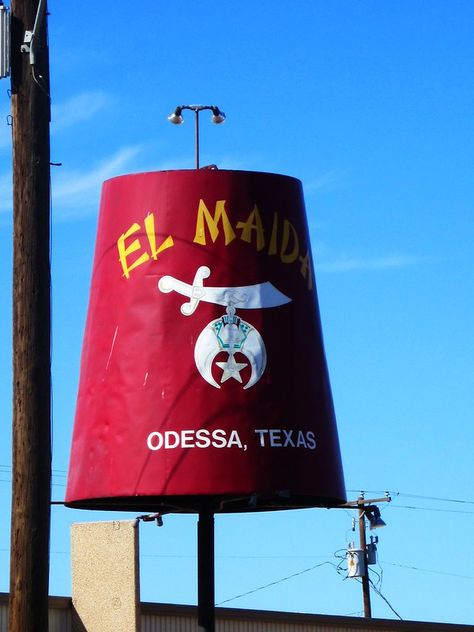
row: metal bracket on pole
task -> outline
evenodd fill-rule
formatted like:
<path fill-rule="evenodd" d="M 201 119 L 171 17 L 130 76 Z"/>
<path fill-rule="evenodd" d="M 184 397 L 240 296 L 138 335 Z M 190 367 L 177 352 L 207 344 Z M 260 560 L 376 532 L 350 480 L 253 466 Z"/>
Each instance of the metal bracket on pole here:
<path fill-rule="evenodd" d="M 31 49 L 31 43 L 33 39 L 34 34 L 33 31 L 27 31 L 29 30 L 25 31 L 24 39 L 20 49 L 22 53 L 30 53 Z"/>
<path fill-rule="evenodd" d="M 30 65 L 34 66 L 36 62 L 35 57 L 35 48 L 34 44 L 35 36 L 37 32 L 40 27 L 45 11 L 46 5 L 45 0 L 39 0 L 34 25 L 32 31 L 28 30 L 25 31 L 23 42 L 20 49 L 22 53 L 27 53 L 30 57 Z"/>

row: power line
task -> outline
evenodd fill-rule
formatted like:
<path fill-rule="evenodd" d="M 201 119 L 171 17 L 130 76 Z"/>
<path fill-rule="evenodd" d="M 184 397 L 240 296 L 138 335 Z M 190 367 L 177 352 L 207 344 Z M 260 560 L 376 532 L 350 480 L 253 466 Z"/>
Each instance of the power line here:
<path fill-rule="evenodd" d="M 388 600 L 381 592 L 369 577 L 369 581 L 373 589 L 385 602 L 396 616 L 401 620 L 403 620 L 399 613 L 395 610 Z"/>
<path fill-rule="evenodd" d="M 325 556 L 305 555 L 215 555 L 216 559 L 226 559 L 249 560 L 274 559 L 276 560 L 317 559 L 323 559 L 327 560 L 330 556 L 326 555 Z M 191 558 L 196 559 L 196 554 L 190 555 L 160 554 L 144 554 L 143 557 L 152 558 Z"/>
<path fill-rule="evenodd" d="M 325 559 L 327 563 L 328 556 L 286 556 L 242 555 L 243 556 L 235 555 L 216 555 L 216 559 L 227 560 L 225 559 L 250 560 L 273 559 L 283 559 L 287 560 L 294 559 Z M 183 554 L 141 554 L 141 558 L 179 559 L 190 559 L 195 560 L 197 557 L 196 553 L 187 555 Z M 51 554 L 61 554 L 70 555 L 70 551 L 66 550 L 51 550 Z M 0 552 L 6 552 L 10 550 L 9 548 L 4 548 L 0 547 Z"/>
<path fill-rule="evenodd" d="M 215 605 L 218 606 L 248 595 L 252 594 L 264 589 L 278 584 L 303 574 L 311 571 L 326 564 L 330 565 L 334 567 L 335 566 L 332 562 L 326 561 L 321 563 L 279 579 L 267 584 L 225 600 L 222 601 Z"/>
<path fill-rule="evenodd" d="M 60 483 L 51 483 L 52 487 L 65 487 L 65 485 Z M 0 482 L 7 483 L 12 483 L 12 480 L 10 479 L 0 479 Z"/>
<path fill-rule="evenodd" d="M 430 500 L 442 502 L 451 502 L 456 503 L 469 504 L 474 505 L 474 500 L 457 499 L 441 497 L 420 495 L 396 491 L 397 492 L 393 492 L 385 490 L 363 490 L 364 493 L 377 494 L 387 494 L 393 497 L 396 496 L 408 497 L 426 500 Z M 353 493 L 360 493 L 361 490 L 347 490 L 348 492 Z"/>
<path fill-rule="evenodd" d="M 474 511 L 467 511 L 450 509 L 438 508 L 426 507 L 422 507 L 403 505 L 397 505 L 393 504 L 391 508 L 406 509 L 414 510 L 429 511 L 437 512 L 452 513 L 474 515 Z"/>
<path fill-rule="evenodd" d="M 51 485 L 55 487 L 65 487 L 67 486 L 63 483 L 54 483 L 54 481 Z M 12 479 L 4 479 L 0 478 L 0 482 L 7 483 L 12 483 Z"/>
<path fill-rule="evenodd" d="M 404 569 L 458 578 L 474 580 L 474 575 L 468 575 L 412 566 L 408 565 L 381 560 L 378 565 L 388 565 Z M 262 559 L 274 559 L 327 558 L 329 556 L 262 556 L 217 555 L 215 559 L 253 559 L 257 560 Z M 171 554 L 142 554 L 141 558 L 179 559 L 196 559 L 196 554 L 185 555 Z M 249 592 L 254 592 L 293 577 L 307 572 L 325 564 L 330 564 L 338 570 L 338 566 L 330 562 L 326 559 L 326 561 L 294 574 Z M 70 555 L 70 551 L 56 550 L 51 550 L 51 554 Z M 0 547 L 0 552 L 8 552 L 10 548 Z M 341 559 L 341 563 L 345 561 L 345 556 L 336 556 Z M 234 600 L 243 595 L 240 595 L 226 601 Z M 347 569 L 339 569 L 344 573 Z M 370 572 L 375 572 L 373 568 Z"/>
<path fill-rule="evenodd" d="M 467 515 L 474 515 L 474 511 L 467 511 L 441 508 L 416 506 L 412 505 L 398 505 L 392 502 L 391 508 L 427 511 L 446 513 L 455 513 Z M 443 502 L 449 502 L 469 504 L 474 504 L 474 502 L 466 500 L 438 498 L 429 496 L 425 496 L 410 494 L 404 494 L 397 492 L 394 493 L 390 492 L 392 496 L 396 495 L 422 499 L 433 500 Z M 66 479 L 67 475 L 64 470 L 53 470 L 53 477 Z M 11 468 L 10 466 L 0 465 L 0 474 L 10 474 Z M 56 487 L 66 487 L 66 483 L 55 482 L 51 484 Z M 383 493 L 379 490 L 367 490 L 367 493 Z M 6 479 L 0 478 L 0 482 L 11 483 L 11 479 Z M 350 492 L 354 490 L 347 490 Z"/>
<path fill-rule="evenodd" d="M 67 471 L 62 469 L 53 468 L 52 471 L 56 476 L 63 477 L 67 478 Z M 13 466 L 5 464 L 0 464 L 0 470 L 4 470 L 8 472 L 11 472 Z"/>
<path fill-rule="evenodd" d="M 443 502 L 449 502 L 474 505 L 474 501 L 462 499 L 456 499 L 439 497 L 429 496 L 423 496 L 414 494 L 397 492 L 397 495 L 414 498 L 430 500 L 438 501 Z"/>
<path fill-rule="evenodd" d="M 436 570 L 432 569 L 428 569 L 417 567 L 405 565 L 397 563 L 387 562 L 383 561 L 381 563 L 402 568 L 412 570 L 423 572 L 431 573 L 441 575 L 474 580 L 474 576 L 472 576 Z"/>
<path fill-rule="evenodd" d="M 474 500 L 470 500 L 421 495 L 396 491 L 395 493 L 387 490 L 363 490 L 364 493 L 377 494 L 387 494 L 393 497 L 404 497 L 425 500 L 430 500 L 440 502 L 449 502 L 453 503 L 474 505 Z M 412 509 L 423 509 L 435 511 L 451 511 L 446 509 L 441 509 L 410 506 L 395 505 L 391 505 L 392 507 L 396 507 Z M 52 468 L 53 475 L 59 478 L 67 478 L 67 470 L 59 468 Z M 3 469 L 11 473 L 11 465 L 4 464 L 0 464 L 0 474 Z M 350 489 L 346 492 L 353 493 L 360 493 L 361 490 Z M 461 513 L 474 513 L 474 512 L 458 512 Z"/>

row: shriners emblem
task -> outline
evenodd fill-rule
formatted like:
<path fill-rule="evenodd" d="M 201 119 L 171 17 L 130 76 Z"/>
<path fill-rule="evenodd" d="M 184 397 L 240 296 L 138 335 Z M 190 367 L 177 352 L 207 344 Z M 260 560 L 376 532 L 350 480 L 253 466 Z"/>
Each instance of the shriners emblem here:
<path fill-rule="evenodd" d="M 197 339 L 194 352 L 195 363 L 200 374 L 212 387 L 221 388 L 212 375 L 212 366 L 217 355 L 223 351 L 228 353 L 226 362 L 215 362 L 222 371 L 221 384 L 231 378 L 242 383 L 241 371 L 249 364 L 245 362 L 238 362 L 234 356 L 238 351 L 250 361 L 251 376 L 243 388 L 247 389 L 257 383 L 265 370 L 267 359 L 265 344 L 257 329 L 237 315 L 237 309 L 257 309 L 280 306 L 292 300 L 279 291 L 269 281 L 248 286 L 226 287 L 218 287 L 204 286 L 203 281 L 212 274 L 208 266 L 200 266 L 196 272 L 192 286 L 169 275 L 162 277 L 158 283 L 159 291 L 166 293 L 174 291 L 190 299 L 181 305 L 181 313 L 186 316 L 192 315 L 202 301 L 224 306 L 225 314 L 209 323 L 201 332 Z"/>

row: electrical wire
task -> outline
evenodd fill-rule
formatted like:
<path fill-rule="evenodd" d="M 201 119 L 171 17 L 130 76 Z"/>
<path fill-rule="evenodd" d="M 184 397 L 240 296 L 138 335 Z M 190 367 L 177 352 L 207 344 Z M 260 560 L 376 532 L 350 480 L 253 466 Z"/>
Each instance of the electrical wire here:
<path fill-rule="evenodd" d="M 52 468 L 52 471 L 58 476 L 67 477 L 67 470 L 66 470 L 59 468 Z M 3 469 L 11 471 L 12 467 L 10 464 L 0 464 L 0 469 Z"/>
<path fill-rule="evenodd" d="M 397 495 L 414 498 L 421 499 L 431 500 L 443 502 L 449 502 L 465 504 L 470 504 L 474 505 L 474 501 L 462 499 L 445 498 L 441 497 L 425 496 L 407 493 L 403 493 L 397 492 Z"/>
<path fill-rule="evenodd" d="M 379 557 L 377 554 L 377 565 L 380 572 L 380 579 L 379 588 L 381 591 L 383 580 L 384 570 L 380 563 Z"/>
<path fill-rule="evenodd" d="M 449 502 L 467 504 L 474 504 L 474 501 L 449 498 L 445 498 L 432 496 L 426 496 L 408 493 L 398 492 L 391 492 L 384 490 L 364 490 L 365 493 L 382 494 L 388 494 L 393 497 L 396 496 L 409 497 L 418 499 L 438 501 L 439 502 Z M 388 503 L 384 510 L 396 508 L 411 509 L 416 509 L 429 511 L 433 511 L 472 514 L 473 512 L 457 510 L 451 510 L 447 509 L 405 505 L 400 505 L 393 503 Z M 57 477 L 67 478 L 67 470 L 60 468 L 52 468 L 53 475 Z M 11 465 L 5 464 L 0 464 L 0 470 L 6 470 L 11 473 Z M 348 516 L 353 517 L 352 511 L 344 509 Z M 351 493 L 360 493 L 360 490 L 346 490 Z M 348 529 L 347 532 L 352 531 L 352 529 Z"/>
<path fill-rule="evenodd" d="M 369 577 L 369 582 L 372 587 L 377 594 L 382 598 L 392 611 L 399 619 L 403 621 L 403 619 L 400 615 L 393 607 L 388 600 L 381 592 Z"/>
<path fill-rule="evenodd" d="M 368 565 L 368 570 L 372 573 L 377 576 L 377 586 L 380 587 L 381 579 L 381 577 L 379 573 L 369 566 Z"/>
<path fill-rule="evenodd" d="M 397 492 L 392 492 L 385 490 L 364 490 L 364 493 L 377 494 L 386 494 L 392 497 L 397 496 L 401 496 L 414 498 L 426 500 L 430 500 L 442 502 L 449 502 L 466 504 L 470 504 L 474 505 L 474 500 L 457 499 L 441 497 L 420 495 L 396 491 Z M 356 493 L 361 494 L 360 490 L 346 490 L 350 493 Z"/>
<path fill-rule="evenodd" d="M 344 574 L 345 575 L 343 579 L 345 580 L 348 578 L 347 574 L 348 570 L 347 567 L 343 567 L 343 565 L 346 560 L 345 558 L 342 558 L 336 568 L 336 572 L 341 576 Z"/>
<path fill-rule="evenodd" d="M 52 487 L 61 487 L 63 488 L 67 486 L 63 483 L 53 483 L 55 482 L 51 483 Z M 12 483 L 12 479 L 1 479 L 0 477 L 0 482 L 5 483 Z M 63 502 L 60 503 L 63 504 Z"/>
<path fill-rule="evenodd" d="M 404 505 L 398 505 L 392 503 L 389 507 L 385 507 L 385 509 L 402 509 L 448 513 L 453 513 L 467 515 L 474 515 L 474 511 L 468 511 L 431 507 L 427 507 Z M 67 473 L 61 473 L 66 471 L 64 470 L 53 470 L 53 477 L 62 478 L 67 478 Z M 4 466 L 0 465 L 0 473 L 9 474 L 11 471 L 11 466 Z M 59 487 L 66 487 L 66 483 L 58 483 L 53 484 Z M 346 540 L 347 542 L 347 534 L 353 530 L 348 528 L 345 535 Z M 11 482 L 11 480 L 0 479 L 0 482 Z M 463 501 L 455 500 L 451 500 L 451 502 L 465 502 Z M 419 498 L 429 498 L 429 497 L 423 497 L 419 496 Z M 471 501 L 465 501 L 469 505 Z M 435 498 L 431 497 L 431 500 Z"/>
<path fill-rule="evenodd" d="M 31 68 L 32 77 L 34 81 L 49 100 L 51 99 L 49 92 L 47 90 L 42 84 L 42 83 L 38 80 L 43 78 L 39 74 L 39 78 L 36 76 L 35 67 L 36 66 L 32 65 Z"/>
<path fill-rule="evenodd" d="M 0 475 L 12 476 L 12 467 L 10 466 L 1 466 L 0 464 Z M 67 475 L 62 473 L 58 473 L 58 470 L 52 469 L 52 475 L 56 478 L 64 479 L 67 478 Z"/>
<path fill-rule="evenodd" d="M 474 576 L 467 575 L 447 572 L 440 571 L 432 569 L 428 569 L 406 565 L 401 564 L 383 561 L 382 563 L 384 564 L 402 568 L 412 570 L 423 572 L 431 573 L 446 576 L 450 576 L 459 578 L 468 579 L 474 580 Z"/>
<path fill-rule="evenodd" d="M 214 605 L 218 606 L 248 595 L 253 594 L 260 591 L 264 589 L 278 584 L 311 571 L 315 569 L 324 565 L 328 565 L 335 566 L 332 562 L 326 561 L 321 563 L 279 579 L 251 590 L 220 602 Z"/>
<path fill-rule="evenodd" d="M 390 509 L 403 509 L 419 511 L 428 511 L 442 513 L 453 513 L 465 515 L 474 515 L 474 511 L 468 511 L 431 507 L 427 507 L 391 504 Z M 6 468 L 4 469 L 0 469 L 0 474 L 11 474 L 11 466 L 0 466 L 0 468 Z M 66 479 L 68 474 L 56 473 L 58 470 L 57 470 L 53 470 L 52 476 L 56 478 L 61 478 Z M 59 487 L 66 487 L 66 483 L 57 482 L 52 485 Z M 351 529 L 347 529 L 345 535 L 346 543 L 348 540 L 348 533 L 354 531 Z M 11 479 L 0 479 L 0 482 L 11 482 Z M 65 470 L 59 470 L 62 472 Z M 457 500 L 452 502 L 458 502 Z M 389 507 L 384 508 L 388 509 Z"/>
<path fill-rule="evenodd" d="M 328 556 L 281 556 L 251 555 L 216 555 L 215 559 L 259 560 L 273 559 L 278 560 L 283 559 L 287 560 L 304 559 L 323 559 L 327 560 Z M 197 555 L 186 555 L 164 554 L 144 554 L 143 557 L 156 558 L 192 558 L 196 559 Z"/>
<path fill-rule="evenodd" d="M 358 610 L 360 611 L 356 611 L 348 613 L 342 616 L 357 616 L 359 617 L 364 615 L 364 611 L 362 610 Z"/>
<path fill-rule="evenodd" d="M 450 509 L 438 508 L 426 507 L 422 507 L 403 505 L 393 505 L 391 509 L 406 509 L 415 510 L 428 511 L 448 513 L 453 513 L 469 515 L 474 515 L 474 511 L 467 511 Z"/>

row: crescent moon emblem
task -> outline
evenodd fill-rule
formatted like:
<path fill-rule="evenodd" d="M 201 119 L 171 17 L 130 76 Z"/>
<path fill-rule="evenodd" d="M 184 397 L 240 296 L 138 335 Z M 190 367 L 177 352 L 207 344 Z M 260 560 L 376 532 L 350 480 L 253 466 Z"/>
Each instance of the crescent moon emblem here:
<path fill-rule="evenodd" d="M 202 377 L 211 385 L 220 389 L 220 385 L 216 382 L 212 375 L 212 366 L 215 358 L 221 350 L 218 345 L 214 332 L 208 324 L 200 334 L 196 342 L 194 353 L 195 363 Z"/>
<path fill-rule="evenodd" d="M 252 328 L 247 337 L 245 344 L 245 350 L 241 351 L 249 360 L 252 368 L 251 377 L 243 389 L 247 389 L 254 385 L 261 377 L 266 367 L 267 358 L 265 344 L 260 334 L 256 329 Z"/>
<path fill-rule="evenodd" d="M 222 319 L 216 319 L 208 324 L 199 335 L 195 346 L 194 355 L 196 366 L 202 377 L 211 385 L 216 388 L 221 388 L 212 375 L 212 367 L 216 356 L 222 351 L 227 351 L 229 355 L 227 363 L 218 363 L 224 371 L 222 382 L 231 377 L 241 382 L 240 371 L 245 366 L 241 363 L 235 363 L 233 356 L 237 351 L 243 354 L 249 361 L 251 369 L 251 376 L 243 388 L 247 389 L 258 382 L 266 368 L 267 358 L 265 344 L 259 332 L 247 322 L 239 319 L 239 327 L 235 324 L 223 324 Z"/>

